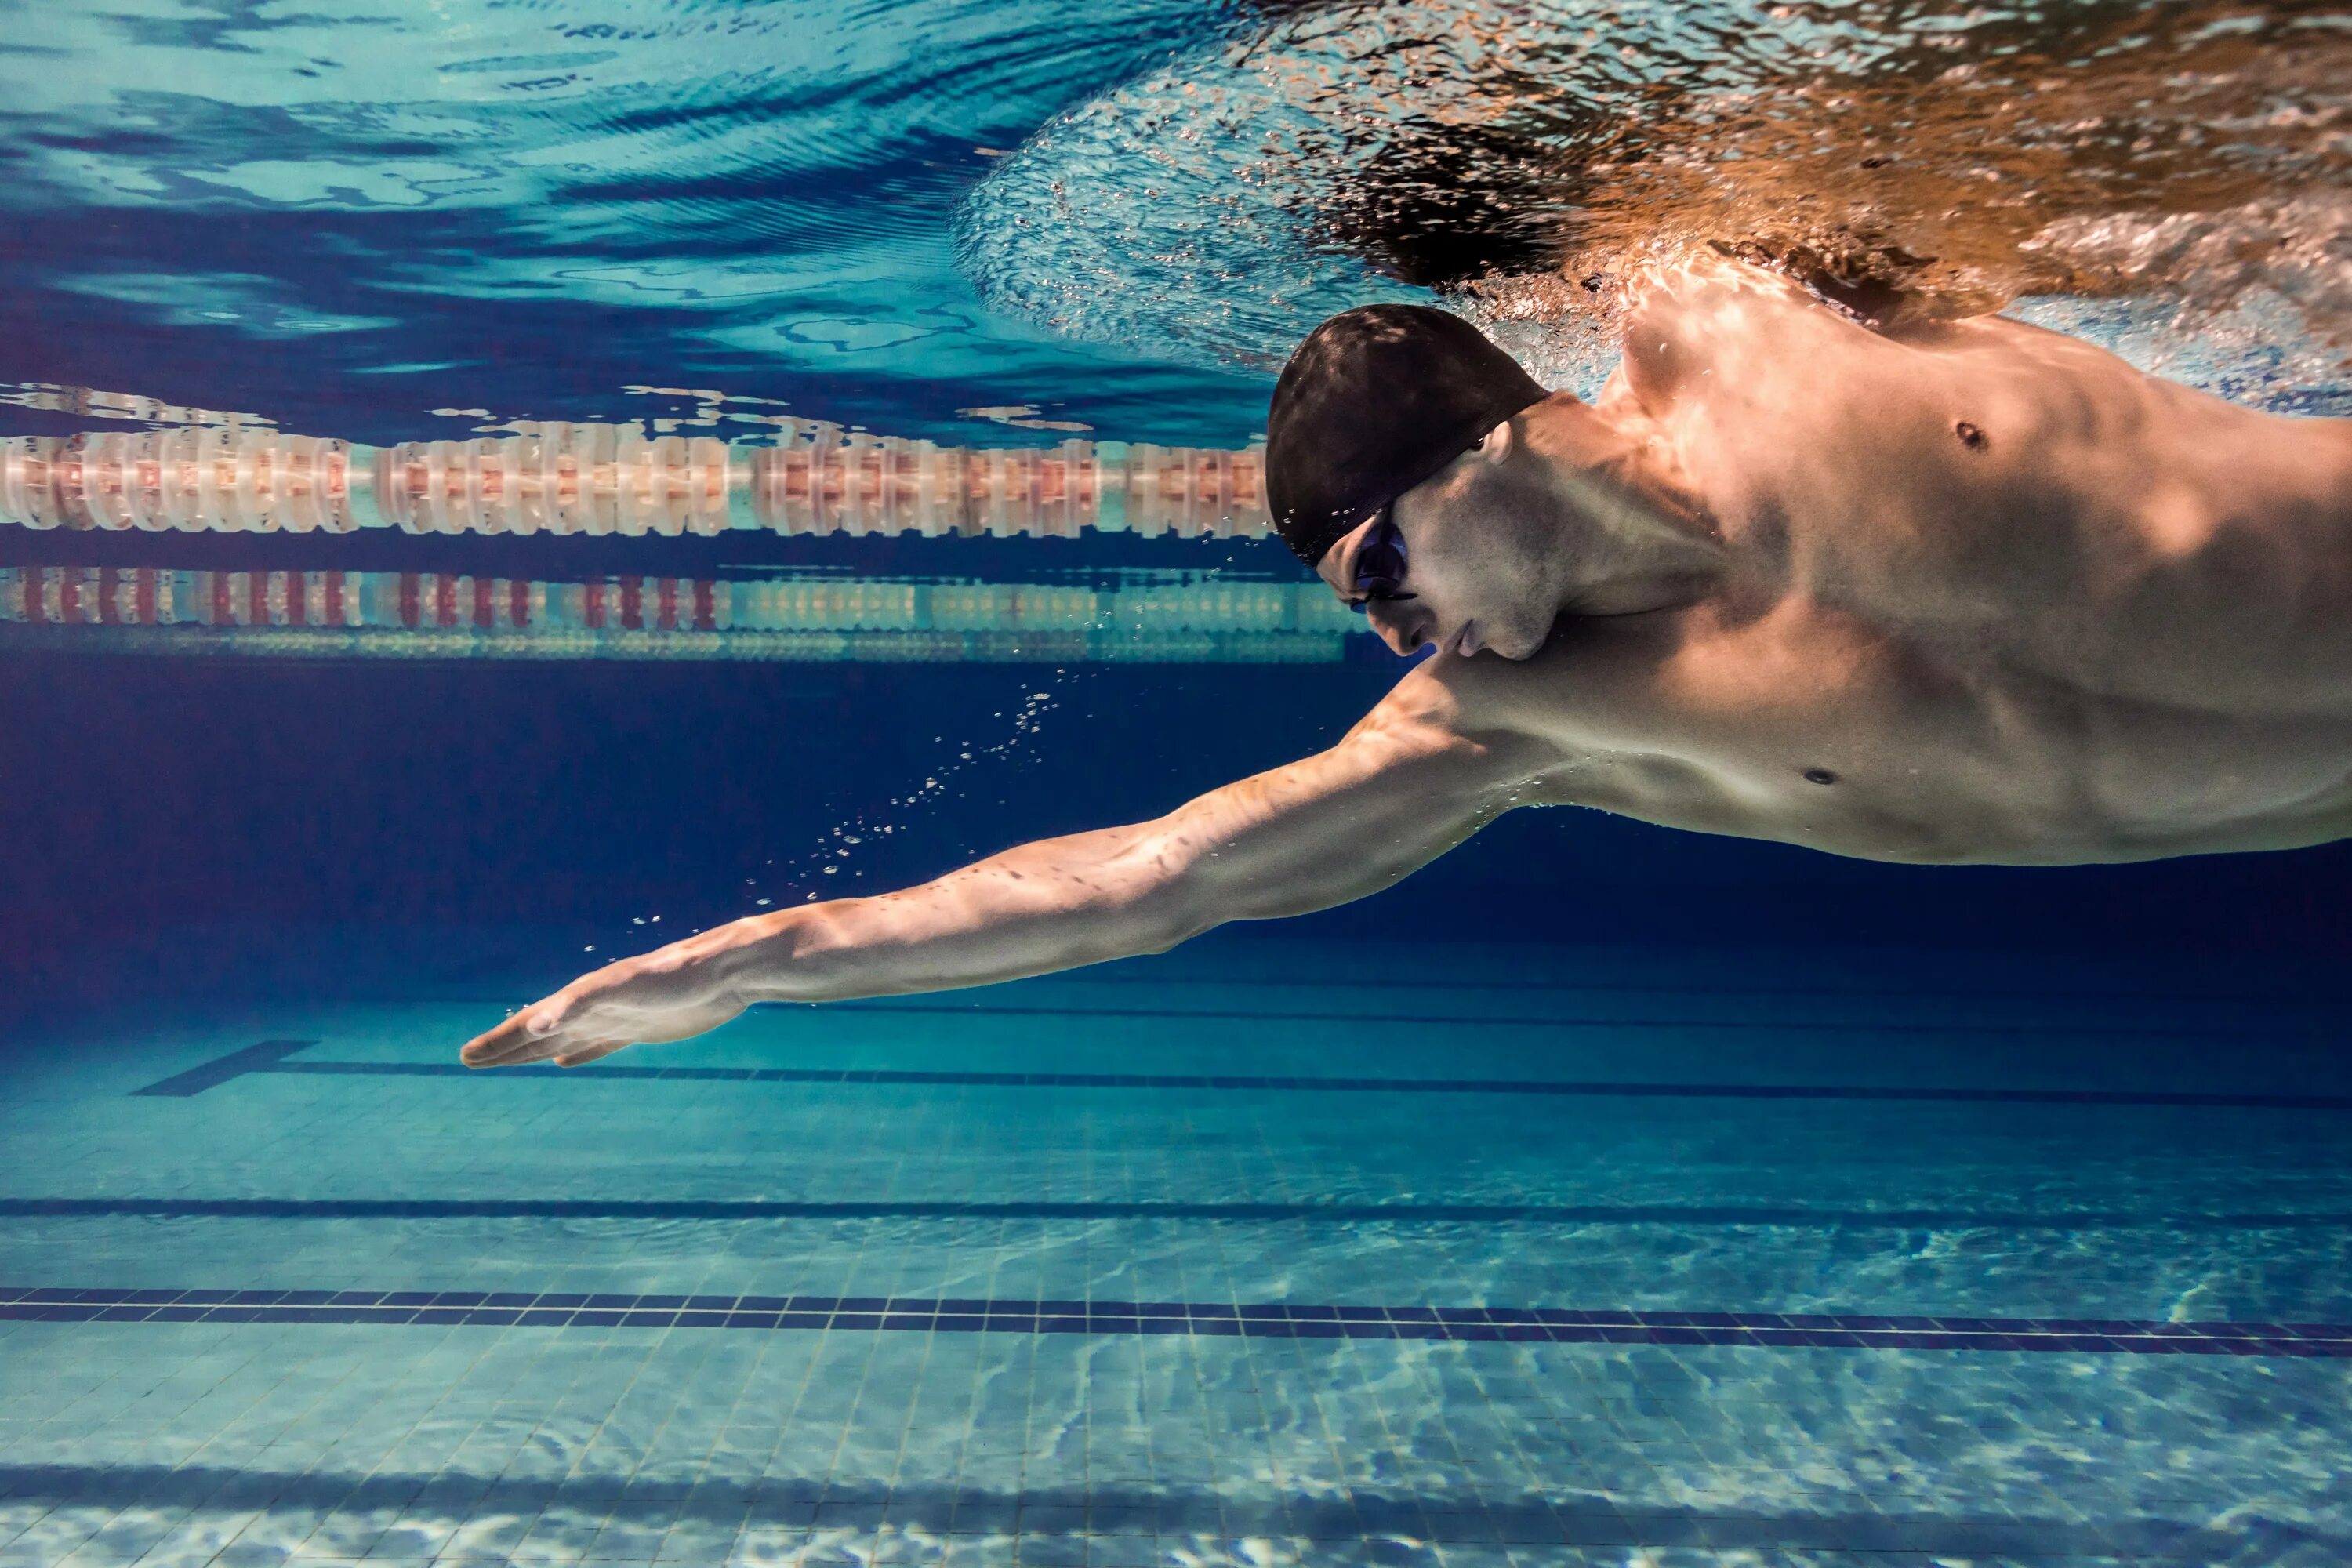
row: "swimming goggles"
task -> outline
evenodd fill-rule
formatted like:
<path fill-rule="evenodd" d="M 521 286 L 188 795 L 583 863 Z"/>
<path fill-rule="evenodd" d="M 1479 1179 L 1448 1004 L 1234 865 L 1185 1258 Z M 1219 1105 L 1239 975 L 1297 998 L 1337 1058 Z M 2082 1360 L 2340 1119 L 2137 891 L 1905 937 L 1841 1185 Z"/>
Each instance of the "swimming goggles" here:
<path fill-rule="evenodd" d="M 1347 601 L 1350 609 L 1362 615 L 1370 603 L 1409 600 L 1417 596 L 1401 590 L 1408 569 L 1407 550 L 1402 533 L 1385 510 L 1359 546 L 1353 563 L 1353 596 Z"/>

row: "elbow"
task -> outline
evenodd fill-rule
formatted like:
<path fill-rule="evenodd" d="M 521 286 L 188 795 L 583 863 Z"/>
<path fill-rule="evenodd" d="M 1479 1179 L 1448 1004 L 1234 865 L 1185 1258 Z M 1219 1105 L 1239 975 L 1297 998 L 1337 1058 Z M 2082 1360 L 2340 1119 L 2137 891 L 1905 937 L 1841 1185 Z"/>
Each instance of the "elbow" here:
<path fill-rule="evenodd" d="M 1200 879 L 1188 874 L 1172 879 L 1140 914 L 1133 937 L 1140 953 L 1161 954 L 1236 917 L 1232 911 L 1218 910 L 1214 889 L 1203 887 Z"/>
<path fill-rule="evenodd" d="M 1215 851 L 1188 841 L 1181 833 L 1160 833 L 1135 844 L 1129 853 L 1139 874 L 1128 879 L 1129 896 L 1114 900 L 1116 908 L 1098 910 L 1097 930 L 1129 952 L 1156 954 L 1165 952 L 1231 920 L 1252 917 L 1245 890 L 1226 871 Z"/>
<path fill-rule="evenodd" d="M 1230 921 L 1277 920 L 1307 914 L 1349 900 L 1353 894 L 1331 889 L 1318 878 L 1298 876 L 1270 878 L 1223 864 L 1210 853 L 1171 879 L 1153 919 L 1161 944 L 1152 950 L 1160 952 Z"/>

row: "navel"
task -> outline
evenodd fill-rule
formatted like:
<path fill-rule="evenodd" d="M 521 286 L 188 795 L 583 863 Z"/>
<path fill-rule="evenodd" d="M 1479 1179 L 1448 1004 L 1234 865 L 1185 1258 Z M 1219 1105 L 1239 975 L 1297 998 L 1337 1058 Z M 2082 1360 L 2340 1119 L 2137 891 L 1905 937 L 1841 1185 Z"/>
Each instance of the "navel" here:
<path fill-rule="evenodd" d="M 1802 771 L 1802 776 L 1806 781 L 1820 785 L 1832 785 L 1838 782 L 1838 775 L 1830 770 L 1819 767 L 1810 767 Z"/>
<path fill-rule="evenodd" d="M 1983 451 L 1989 447 L 1989 438 L 1980 427 L 1965 420 L 1955 421 L 1954 433 L 1964 447 L 1972 451 Z"/>

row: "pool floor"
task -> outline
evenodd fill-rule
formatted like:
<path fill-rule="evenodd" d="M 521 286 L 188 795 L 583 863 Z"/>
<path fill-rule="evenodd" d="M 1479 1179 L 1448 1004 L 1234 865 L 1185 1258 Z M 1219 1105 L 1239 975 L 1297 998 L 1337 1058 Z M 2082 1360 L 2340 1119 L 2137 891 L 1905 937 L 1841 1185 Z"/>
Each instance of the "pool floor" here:
<path fill-rule="evenodd" d="M 51 1032 L 0 1056 L 0 1564 L 373 1563 L 1283 1564 L 2339 1563 L 2352 1560 L 2352 1079 L 2338 980 L 2289 964 L 2116 963 L 1893 953 L 1738 954 L 1289 941 L 1241 932 L 1146 961 L 984 991 L 830 1008 L 761 1008 L 708 1041 L 628 1052 L 592 1069 L 466 1073 L 455 1047 L 549 980 L 477 955 L 344 995 L 283 996 Z"/>

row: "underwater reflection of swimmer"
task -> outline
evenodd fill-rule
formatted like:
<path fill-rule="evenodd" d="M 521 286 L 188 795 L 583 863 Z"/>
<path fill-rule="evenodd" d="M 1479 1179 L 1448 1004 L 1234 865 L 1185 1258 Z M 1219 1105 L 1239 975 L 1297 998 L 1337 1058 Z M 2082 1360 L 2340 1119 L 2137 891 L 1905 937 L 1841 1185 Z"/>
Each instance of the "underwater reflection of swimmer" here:
<path fill-rule="evenodd" d="M 1899 862 L 2059 864 L 2306 845 L 2352 835 L 2352 422 L 2270 416 L 2149 377 L 2091 345 L 1997 318 L 1874 331 L 1774 272 L 1715 257 L 1651 279 L 1628 313 L 1623 362 L 1595 405 L 1545 392 L 1465 322 L 1420 307 L 1372 306 L 1327 321 L 1295 354 L 1275 394 L 1268 449 L 1270 500 L 1286 542 L 1398 651 L 1437 648 L 1328 752 L 1212 792 L 1154 821 L 1018 847 L 912 889 L 756 916 L 588 974 L 465 1047 L 467 1063 L 575 1062 L 711 1028 L 755 1001 L 838 999 L 978 984 L 1168 948 L 1223 921 L 1302 914 L 1383 889 L 1515 805 L 1580 804 L 1664 824 Z"/>

